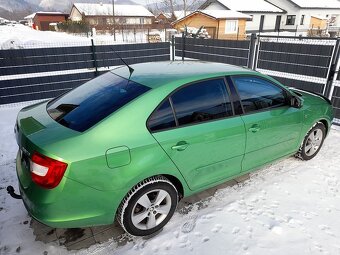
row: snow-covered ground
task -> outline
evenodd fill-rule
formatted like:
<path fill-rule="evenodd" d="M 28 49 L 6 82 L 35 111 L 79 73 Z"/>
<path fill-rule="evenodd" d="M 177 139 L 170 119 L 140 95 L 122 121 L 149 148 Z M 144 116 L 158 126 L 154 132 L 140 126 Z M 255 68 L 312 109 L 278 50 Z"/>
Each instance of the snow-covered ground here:
<path fill-rule="evenodd" d="M 230 254 L 234 255 L 241 254 L 283 254 L 340 254 L 340 195 L 339 191 L 340 177 L 340 128 L 334 127 L 319 154 L 311 161 L 305 162 L 292 158 L 285 159 L 264 168 L 250 175 L 250 179 L 240 184 L 218 190 L 210 201 L 205 202 L 207 207 L 199 210 L 195 206 L 189 213 L 184 215 L 177 212 L 161 233 L 151 239 L 135 238 L 123 246 L 118 247 L 115 241 L 110 240 L 102 244 L 96 244 L 87 249 L 76 252 L 80 254 L 118 254 L 122 255 L 135 254 Z M 71 254 L 75 251 L 69 251 L 53 242 L 46 244 L 36 240 L 33 231 L 27 223 L 30 219 L 21 201 L 12 199 L 6 192 L 6 186 L 11 185 L 17 188 L 17 183 L 14 160 L 17 148 L 13 132 L 16 114 L 24 104 L 0 106 L 0 174 L 1 178 L 0 187 L 0 254 L 26 254 Z M 188 233 L 183 233 L 182 229 L 188 229 L 188 225 L 194 229 Z"/>
<path fill-rule="evenodd" d="M 91 41 L 92 37 L 80 36 L 69 34 L 63 32 L 45 31 L 41 31 L 35 30 L 27 26 L 20 24 L 12 24 L 10 25 L 4 25 L 0 26 L 0 49 L 21 48 L 29 48 L 52 47 L 81 46 L 91 45 Z M 132 30 L 128 31 L 123 31 L 123 34 L 120 30 L 116 32 L 116 42 L 111 34 L 100 35 L 96 34 L 93 38 L 96 45 L 107 44 L 141 43 L 147 42 L 147 30 L 137 30 L 135 35 Z M 150 33 L 159 33 L 162 41 L 165 41 L 165 30 L 156 31 L 151 29 Z"/>

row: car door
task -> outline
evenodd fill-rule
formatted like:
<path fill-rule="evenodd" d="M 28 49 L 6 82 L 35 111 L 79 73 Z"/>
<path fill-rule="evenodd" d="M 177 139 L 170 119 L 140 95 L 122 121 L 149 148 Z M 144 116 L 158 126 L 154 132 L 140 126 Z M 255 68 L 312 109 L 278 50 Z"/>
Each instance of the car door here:
<path fill-rule="evenodd" d="M 195 190 L 199 189 L 214 183 L 220 182 L 229 177 L 239 174 L 241 171 L 241 164 L 245 148 L 245 133 L 244 124 L 240 116 L 234 116 L 233 112 L 233 108 L 225 82 L 224 78 L 201 81 L 193 84 L 186 85 L 177 90 L 164 100 L 149 118 L 148 123 L 149 130 L 180 171 L 186 180 L 190 189 Z"/>
<path fill-rule="evenodd" d="M 247 171 L 252 168 L 258 167 L 277 158 L 296 152 L 297 148 L 302 126 L 303 114 L 301 110 L 290 106 L 287 91 L 280 86 L 264 78 L 256 76 L 234 76 L 231 81 L 236 88 L 245 114 L 241 116 L 245 124 L 246 134 L 246 145 L 245 156 L 242 165 L 242 171 Z"/>

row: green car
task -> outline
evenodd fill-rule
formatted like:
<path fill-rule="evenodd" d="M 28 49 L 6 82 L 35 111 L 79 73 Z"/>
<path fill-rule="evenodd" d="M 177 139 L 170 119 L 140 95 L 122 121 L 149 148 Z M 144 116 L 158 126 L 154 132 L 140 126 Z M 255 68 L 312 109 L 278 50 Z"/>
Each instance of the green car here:
<path fill-rule="evenodd" d="M 270 77 L 251 70 L 230 65 L 195 61 L 175 62 L 168 61 L 133 65 L 134 72 L 123 66 L 106 73 L 52 100 L 23 108 L 18 114 L 15 131 L 19 149 L 16 162 L 20 191 L 24 204 L 32 217 L 49 226 L 69 228 L 111 224 L 116 218 L 125 231 L 136 236 L 149 235 L 159 230 L 170 220 L 180 199 L 244 174 L 282 157 L 296 155 L 304 160 L 311 159 L 318 153 L 330 128 L 333 116 L 330 101 L 318 95 L 286 87 Z M 17 196 L 12 189 L 11 194 Z"/>

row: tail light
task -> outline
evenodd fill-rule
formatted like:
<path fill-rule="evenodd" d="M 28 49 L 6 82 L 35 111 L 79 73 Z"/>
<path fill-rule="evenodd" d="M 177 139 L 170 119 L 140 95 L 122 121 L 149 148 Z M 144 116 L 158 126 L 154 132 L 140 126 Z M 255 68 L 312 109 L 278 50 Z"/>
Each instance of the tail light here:
<path fill-rule="evenodd" d="M 32 180 L 37 184 L 45 188 L 50 189 L 54 188 L 58 186 L 64 174 L 67 167 L 67 164 L 35 152 L 32 156 L 30 164 L 30 168 Z"/>

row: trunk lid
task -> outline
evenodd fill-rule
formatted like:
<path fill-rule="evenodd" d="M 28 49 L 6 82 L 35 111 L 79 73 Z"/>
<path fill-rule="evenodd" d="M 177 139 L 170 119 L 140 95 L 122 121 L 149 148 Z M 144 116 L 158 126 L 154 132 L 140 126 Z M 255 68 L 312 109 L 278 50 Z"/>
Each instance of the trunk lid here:
<path fill-rule="evenodd" d="M 79 132 L 66 128 L 55 121 L 49 116 L 46 110 L 47 101 L 23 108 L 18 114 L 17 121 L 15 127 L 15 134 L 19 149 L 17 157 L 17 171 L 19 179 L 23 187 L 26 188 L 32 183 L 30 172 L 30 159 L 35 151 L 50 157 L 57 159 L 61 156 L 56 152 L 50 150 L 46 151 L 45 148 L 50 145 L 81 134 Z"/>

